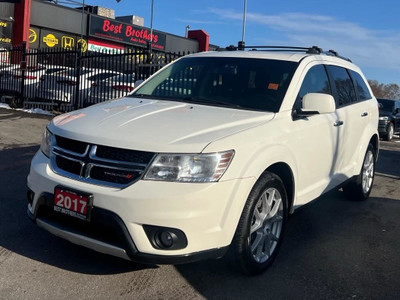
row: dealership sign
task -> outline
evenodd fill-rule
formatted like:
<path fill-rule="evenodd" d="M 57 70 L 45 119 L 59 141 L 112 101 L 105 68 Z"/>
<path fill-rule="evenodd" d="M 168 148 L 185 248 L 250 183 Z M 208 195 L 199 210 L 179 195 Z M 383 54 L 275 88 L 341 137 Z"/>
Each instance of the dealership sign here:
<path fill-rule="evenodd" d="M 151 30 L 147 28 L 133 25 L 99 17 L 91 15 L 90 18 L 89 35 L 94 37 L 101 38 L 117 42 L 136 45 L 145 46 L 152 41 L 152 48 L 161 50 L 165 50 L 166 36 L 165 34 L 155 31 L 151 35 Z"/>
<path fill-rule="evenodd" d="M 88 43 L 88 50 L 94 52 L 98 52 L 110 54 L 120 54 L 124 53 L 124 47 L 120 47 L 112 45 L 102 42 L 91 40 L 89 40 Z"/>
<path fill-rule="evenodd" d="M 0 19 L 0 42 L 6 44 L 11 44 L 12 40 L 11 41 L 12 33 L 12 26 L 10 21 L 1 21 Z"/>

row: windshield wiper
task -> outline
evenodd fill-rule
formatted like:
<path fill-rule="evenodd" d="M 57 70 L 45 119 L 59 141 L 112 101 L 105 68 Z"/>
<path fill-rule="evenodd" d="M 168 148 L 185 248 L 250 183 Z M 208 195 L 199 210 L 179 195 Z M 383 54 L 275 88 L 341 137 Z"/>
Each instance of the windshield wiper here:
<path fill-rule="evenodd" d="M 152 98 L 155 96 L 144 94 L 132 94 L 128 96 L 131 96 L 129 97 L 142 98 Z"/>
<path fill-rule="evenodd" d="M 237 104 L 228 102 L 226 101 L 210 99 L 201 98 L 191 97 L 186 97 L 181 99 L 184 101 L 191 102 L 191 103 L 204 104 L 214 106 L 220 106 L 234 108 L 243 108 L 243 107 Z"/>

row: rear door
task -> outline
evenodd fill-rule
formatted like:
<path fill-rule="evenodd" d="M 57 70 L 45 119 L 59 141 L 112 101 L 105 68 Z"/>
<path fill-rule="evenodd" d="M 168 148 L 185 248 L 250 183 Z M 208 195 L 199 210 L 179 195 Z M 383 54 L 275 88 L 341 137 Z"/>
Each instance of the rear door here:
<path fill-rule="evenodd" d="M 365 136 L 364 132 L 370 121 L 372 106 L 373 105 L 372 97 L 361 76 L 356 72 L 337 66 L 329 65 L 327 67 L 332 83 L 332 87 L 333 93 L 336 103 L 337 120 L 335 122 L 335 126 L 339 128 L 338 141 L 338 149 L 335 174 L 336 172 L 336 182 L 340 183 L 354 175 L 354 169 L 357 164 L 360 154 L 360 148 L 364 142 Z M 366 103 L 370 100 L 371 103 Z"/>

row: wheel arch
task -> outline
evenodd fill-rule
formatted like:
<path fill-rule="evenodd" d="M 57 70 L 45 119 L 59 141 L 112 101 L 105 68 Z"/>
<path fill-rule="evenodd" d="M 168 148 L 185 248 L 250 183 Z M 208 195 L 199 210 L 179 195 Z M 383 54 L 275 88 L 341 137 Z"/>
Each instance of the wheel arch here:
<path fill-rule="evenodd" d="M 363 162 L 365 154 L 368 148 L 368 145 L 371 144 L 374 150 L 375 154 L 375 159 L 377 162 L 379 151 L 379 135 L 376 131 L 370 135 L 369 140 L 367 136 L 364 140 L 364 141 L 368 140 L 368 143 L 363 143 L 359 149 L 358 150 L 358 155 L 356 156 L 356 160 L 357 162 L 353 171 L 353 176 L 357 176 L 359 174 L 362 167 Z"/>
<path fill-rule="evenodd" d="M 373 147 L 375 152 L 375 157 L 376 155 L 375 159 L 377 160 L 378 159 L 379 151 L 379 136 L 376 134 L 375 134 L 371 137 L 370 142 Z"/>
<path fill-rule="evenodd" d="M 293 207 L 295 192 L 295 182 L 293 173 L 290 167 L 290 166 L 283 162 L 278 162 L 268 167 L 265 171 L 265 172 L 269 172 L 273 173 L 278 176 L 279 176 L 283 183 L 284 184 L 288 199 L 288 212 L 291 213 L 293 212 Z"/>

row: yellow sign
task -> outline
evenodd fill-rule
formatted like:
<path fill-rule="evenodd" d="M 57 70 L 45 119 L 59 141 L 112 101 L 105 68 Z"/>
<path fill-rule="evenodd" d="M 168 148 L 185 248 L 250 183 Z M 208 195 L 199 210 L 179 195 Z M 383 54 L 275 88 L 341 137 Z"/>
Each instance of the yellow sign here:
<path fill-rule="evenodd" d="M 9 38 L 4 38 L 0 37 L 0 42 L 7 43 L 11 44 L 9 43 L 11 43 L 11 39 Z"/>
<path fill-rule="evenodd" d="M 53 47 L 58 44 L 58 39 L 52 34 L 48 34 L 44 37 L 43 38 L 43 42 L 45 42 L 48 47 Z"/>
<path fill-rule="evenodd" d="M 72 37 L 66 36 L 62 36 L 62 42 L 61 47 L 65 49 L 72 49 L 75 45 L 75 39 Z"/>
<path fill-rule="evenodd" d="M 78 39 L 77 43 L 80 44 L 81 44 L 81 52 L 86 52 L 88 48 L 88 45 L 86 40 L 82 39 Z"/>
<path fill-rule="evenodd" d="M 37 34 L 35 30 L 31 29 L 29 29 L 29 43 L 34 43 L 37 39 Z"/>

